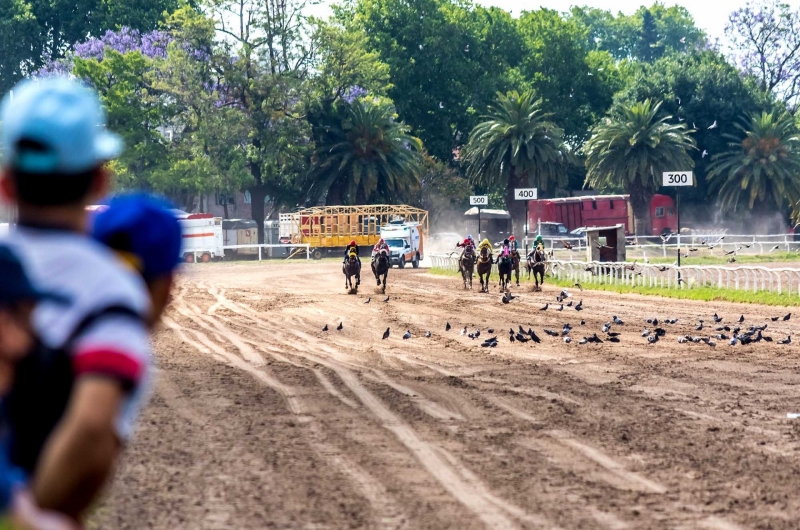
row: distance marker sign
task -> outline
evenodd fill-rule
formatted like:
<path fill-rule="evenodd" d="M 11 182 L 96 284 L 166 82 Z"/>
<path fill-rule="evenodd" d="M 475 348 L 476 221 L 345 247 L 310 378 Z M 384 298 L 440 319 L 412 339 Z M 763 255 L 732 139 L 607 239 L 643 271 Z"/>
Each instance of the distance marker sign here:
<path fill-rule="evenodd" d="M 470 196 L 470 205 L 473 206 L 484 206 L 488 205 L 488 196 Z"/>
<path fill-rule="evenodd" d="M 663 186 L 693 186 L 693 173 L 690 171 L 686 172 L 663 172 Z"/>
<path fill-rule="evenodd" d="M 536 200 L 538 197 L 538 188 L 521 188 L 523 189 L 516 188 L 514 191 L 515 200 Z"/>

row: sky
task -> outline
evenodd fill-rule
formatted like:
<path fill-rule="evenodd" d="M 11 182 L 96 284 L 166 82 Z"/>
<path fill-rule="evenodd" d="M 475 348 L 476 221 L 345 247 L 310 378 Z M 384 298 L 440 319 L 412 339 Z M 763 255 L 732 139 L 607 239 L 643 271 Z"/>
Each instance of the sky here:
<path fill-rule="evenodd" d="M 543 7 L 563 11 L 569 10 L 568 5 L 581 5 L 609 10 L 615 13 L 621 11 L 626 14 L 632 13 L 642 5 L 652 5 L 655 0 L 581 0 L 574 2 L 567 2 L 559 0 L 472 0 L 479 4 L 499 7 L 517 15 L 523 10 L 533 10 Z M 698 27 L 703 28 L 712 40 L 718 38 L 723 41 L 724 28 L 729 14 L 733 11 L 747 4 L 747 0 L 663 0 L 664 5 L 682 5 L 692 14 Z M 311 9 L 315 15 L 326 15 L 330 12 L 327 6 L 333 3 L 333 0 L 322 0 L 322 4 Z M 784 2 L 796 8 L 800 6 L 800 0 L 784 0 Z"/>

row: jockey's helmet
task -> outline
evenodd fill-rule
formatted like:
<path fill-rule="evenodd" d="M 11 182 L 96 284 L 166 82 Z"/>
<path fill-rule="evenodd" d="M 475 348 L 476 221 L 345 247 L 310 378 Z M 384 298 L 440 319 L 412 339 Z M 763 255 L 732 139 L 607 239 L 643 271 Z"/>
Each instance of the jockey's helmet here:
<path fill-rule="evenodd" d="M 378 245 L 382 245 L 386 243 L 385 242 L 383 238 L 380 238 L 378 242 Z"/>
<path fill-rule="evenodd" d="M 516 236 L 512 235 L 509 237 L 509 241 L 515 241 L 515 237 Z"/>
<path fill-rule="evenodd" d="M 510 241 L 509 238 L 507 238 L 504 240 L 504 244 L 507 245 L 511 242 Z"/>
<path fill-rule="evenodd" d="M 350 248 L 351 247 L 357 246 L 357 244 L 355 240 L 352 240 L 349 244 Z"/>

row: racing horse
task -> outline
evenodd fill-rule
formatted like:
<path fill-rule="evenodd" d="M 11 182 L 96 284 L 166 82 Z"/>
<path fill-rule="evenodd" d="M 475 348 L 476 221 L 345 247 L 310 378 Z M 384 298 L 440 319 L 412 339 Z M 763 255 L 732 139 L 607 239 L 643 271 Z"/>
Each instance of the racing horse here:
<path fill-rule="evenodd" d="M 475 257 L 474 248 L 471 246 L 466 246 L 460 260 L 460 266 L 462 273 L 462 277 L 464 284 L 464 289 L 467 289 L 467 282 L 469 282 L 469 288 L 473 289 L 473 278 L 475 262 Z"/>
<path fill-rule="evenodd" d="M 511 277 L 513 266 L 513 259 L 510 254 L 506 256 L 500 256 L 497 261 L 499 276 L 499 284 L 501 291 L 507 291 L 511 281 Z"/>
<path fill-rule="evenodd" d="M 378 255 L 372 260 L 371 267 L 378 286 L 383 288 L 381 289 L 385 294 L 386 285 L 386 281 L 390 267 L 389 255 L 385 249 L 381 249 Z"/>
<path fill-rule="evenodd" d="M 489 292 L 489 282 L 493 263 L 493 259 L 491 253 L 491 249 L 487 247 L 483 247 L 480 251 L 479 257 L 477 263 L 477 271 L 481 285 L 482 292 Z M 486 277 L 484 281 L 484 276 Z"/>
<path fill-rule="evenodd" d="M 514 249 L 511 253 L 512 270 L 515 274 L 516 284 L 518 286 L 520 285 L 519 281 L 520 277 L 520 267 L 521 257 L 517 249 Z"/>
<path fill-rule="evenodd" d="M 542 247 L 538 247 L 528 255 L 526 266 L 528 273 L 528 278 L 530 278 L 531 273 L 533 273 L 535 284 L 534 291 L 541 291 L 540 284 L 544 285 L 544 280 L 547 256 Z"/>
<path fill-rule="evenodd" d="M 343 266 L 343 272 L 346 278 L 345 288 L 350 290 L 350 292 L 357 292 L 358 287 L 360 284 L 360 266 L 355 252 L 350 252 L 348 256 L 348 261 Z M 352 278 L 356 277 L 354 286 Z"/>

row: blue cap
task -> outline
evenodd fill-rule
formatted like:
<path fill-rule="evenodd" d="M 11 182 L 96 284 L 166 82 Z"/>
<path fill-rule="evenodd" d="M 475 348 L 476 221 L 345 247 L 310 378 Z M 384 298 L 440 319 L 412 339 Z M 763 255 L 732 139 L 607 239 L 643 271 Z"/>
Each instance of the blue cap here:
<path fill-rule="evenodd" d="M 48 300 L 63 303 L 67 302 L 68 298 L 55 293 L 44 291 L 37 288 L 30 281 L 18 256 L 8 246 L 0 246 L 0 278 L 4 279 L 0 283 L 0 305 L 9 305 L 24 301 L 37 301 Z"/>
<path fill-rule="evenodd" d="M 53 77 L 40 80 L 27 80 L 20 83 L 3 100 L 0 115 L 2 126 L 1 142 L 5 165 L 23 173 L 75 175 L 88 171 L 120 155 L 124 146 L 120 138 L 105 128 L 105 114 L 96 93 L 79 82 L 63 77 Z M 22 139 L 38 144 L 36 149 L 19 148 Z"/>
<path fill-rule="evenodd" d="M 109 207 L 95 216 L 93 225 L 92 234 L 95 239 L 115 250 L 147 280 L 173 272 L 181 261 L 180 256 L 182 234 L 179 222 L 171 210 L 172 206 L 165 200 L 149 194 L 138 193 L 118 196 L 111 200 Z"/>

